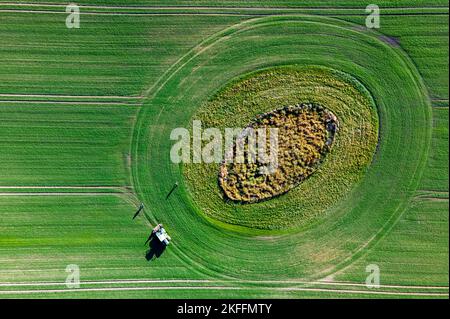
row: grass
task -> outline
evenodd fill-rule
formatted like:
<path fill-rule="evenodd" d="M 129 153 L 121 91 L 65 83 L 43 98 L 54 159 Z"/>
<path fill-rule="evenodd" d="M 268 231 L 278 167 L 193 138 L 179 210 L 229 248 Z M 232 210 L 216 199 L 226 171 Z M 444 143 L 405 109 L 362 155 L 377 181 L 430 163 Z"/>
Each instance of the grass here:
<path fill-rule="evenodd" d="M 448 285 L 449 280 L 448 267 L 449 244 L 448 229 L 448 183 L 443 184 L 442 180 L 448 177 L 448 154 L 448 147 L 446 147 L 448 138 L 448 108 L 433 108 L 433 135 L 428 163 L 424 171 L 419 188 L 414 196 L 410 201 L 408 207 L 397 224 L 387 236 L 375 247 L 356 263 L 341 272 L 336 276 L 336 280 L 359 281 L 363 280 L 363 272 L 366 265 L 375 263 L 379 265 L 382 275 L 382 282 L 389 282 L 394 284 Z M 436 154 L 442 158 L 440 165 L 436 168 L 437 159 Z"/>
<path fill-rule="evenodd" d="M 227 18 L 219 17 L 212 19 L 203 17 L 181 16 L 175 21 L 166 16 L 149 18 L 140 16 L 129 17 L 113 16 L 83 16 L 83 26 L 75 32 L 65 27 L 65 15 L 53 14 L 2 13 L 2 23 L 0 29 L 4 43 L 0 49 L 0 93 L 33 94 L 60 94 L 89 96 L 104 95 L 138 96 L 187 50 L 211 32 L 217 31 L 243 18 Z"/>
<path fill-rule="evenodd" d="M 1 297 L 88 297 L 185 298 L 230 297 L 285 297 L 289 298 L 334 297 L 427 297 L 418 295 L 370 295 L 366 292 L 298 291 L 276 290 L 261 279 L 312 280 L 334 273 L 334 280 L 350 280 L 356 284 L 364 283 L 366 262 L 381 264 L 382 284 L 448 286 L 448 128 L 448 9 L 383 9 L 381 33 L 397 39 L 399 45 L 392 47 L 377 33 L 357 31 L 343 20 L 364 25 L 364 9 L 348 9 L 349 5 L 365 7 L 360 1 L 341 1 L 338 6 L 348 6 L 345 10 L 322 9 L 306 11 L 311 14 L 335 16 L 341 21 L 322 18 L 269 18 L 246 23 L 214 36 L 219 30 L 251 18 L 247 15 L 229 16 L 179 15 L 173 16 L 103 15 L 82 15 L 82 29 L 75 32 L 63 29 L 65 15 L 1 12 L 0 94 L 68 94 L 76 97 L 34 96 L 0 96 L 0 113 L 7 121 L 0 125 L 2 144 L 0 176 L 2 186 L 43 186 L 31 192 L 65 192 L 48 188 L 53 185 L 89 185 L 104 187 L 98 192 L 117 193 L 94 197 L 89 189 L 71 189 L 67 192 L 83 192 L 84 196 L 16 196 L 22 189 L 0 190 L 13 194 L 0 197 L 0 283 L 17 282 L 56 281 L 60 289 L 66 277 L 65 268 L 68 263 L 81 263 L 82 280 L 143 279 L 212 279 L 214 283 L 147 283 L 147 287 L 168 286 L 223 285 L 216 280 L 236 280 L 241 290 L 165 290 L 75 291 L 17 295 L 13 291 L 25 289 L 43 289 L 42 285 L 0 287 Z M 166 151 L 170 146 L 167 133 L 174 127 L 186 125 L 196 109 L 232 80 L 244 74 L 270 67 L 295 63 L 299 65 L 319 64 L 341 70 L 356 78 L 367 87 L 379 107 L 381 143 L 374 161 L 364 178 L 323 220 L 300 233 L 279 236 L 238 233 L 224 224 L 204 219 L 183 184 L 167 201 L 166 196 L 175 181 L 182 180 L 181 167 L 170 165 Z M 150 263 L 145 261 L 147 222 L 163 221 L 174 242 L 160 258 Z M 140 198 L 146 202 L 147 216 L 131 221 L 138 200 L 126 197 L 128 180 L 133 183 Z M 405 6 L 448 5 L 443 2 L 420 0 L 377 4 Z M 188 4 L 262 6 L 261 2 L 236 1 L 216 2 L 197 1 Z M 330 2 L 318 0 L 313 2 L 271 1 L 263 5 L 326 5 Z M 84 143 L 103 142 L 104 150 L 87 146 L 78 152 L 70 139 L 80 139 Z M 85 287 L 138 287 L 146 284 L 104 283 Z M 135 143 L 131 147 L 132 177 L 122 156 L 130 151 L 131 132 Z M 109 106 L 98 95 L 133 96 L 124 101 L 115 97 L 108 98 Z M 39 152 L 47 135 L 53 149 Z M 420 289 L 380 288 L 381 291 L 424 291 Z M 126 4 L 155 4 L 160 2 L 134 0 Z M 93 118 L 100 127 L 93 129 L 87 122 Z M 259 284 L 246 284 L 242 279 L 255 279 Z M 433 99 L 433 120 L 427 95 Z M 117 186 L 121 191 L 104 188 L 106 184 Z M 292 287 L 291 283 L 284 282 L 277 287 Z M 101 0 L 93 0 L 88 3 L 107 4 Z M 85 123 L 83 127 L 74 126 L 72 122 Z M 334 283 L 329 288 L 345 289 Z M 141 109 L 141 94 L 146 98 Z M 58 102 L 72 102 L 69 106 Z"/>
<path fill-rule="evenodd" d="M 72 102 L 65 104 L 58 104 L 42 102 L 35 104 L 24 102 L 4 103 L 0 109 L 2 121 L 0 125 L 0 135 L 6 137 L 0 141 L 1 152 L 0 157 L 0 186 L 46 186 L 112 185 L 116 186 L 129 185 L 127 167 L 129 167 L 129 152 L 128 147 L 133 119 L 137 111 L 136 105 L 79 104 Z"/>
<path fill-rule="evenodd" d="M 131 220 L 136 208 L 135 201 L 110 194 L 105 194 L 101 196 L 64 196 L 60 197 L 52 196 L 44 197 L 2 196 L 0 204 L 1 219 L 0 232 L 0 282 L 21 282 L 30 280 L 36 282 L 64 282 L 67 275 L 65 271 L 67 265 L 76 263 L 80 268 L 81 280 L 113 279 L 157 277 L 172 278 L 188 276 L 195 278 L 195 273 L 190 274 L 188 269 L 171 256 L 172 252 L 168 251 L 165 259 L 157 260 L 151 268 L 145 258 L 147 249 L 144 243 L 151 229 L 144 218 Z M 178 270 L 170 276 L 172 269 Z M 175 268 L 167 268 L 168 264 Z"/>
<path fill-rule="evenodd" d="M 436 199 L 422 199 L 418 198 L 411 201 L 407 211 L 395 227 L 369 254 L 334 278 L 338 280 L 353 281 L 365 281 L 365 267 L 370 264 L 377 264 L 380 268 L 382 282 L 410 285 L 429 285 L 444 286 L 448 285 L 448 258 L 444 258 L 448 253 L 448 215 L 446 211 L 448 207 L 448 198 L 440 200 Z"/>
<path fill-rule="evenodd" d="M 449 122 L 448 121 L 448 100 L 447 103 L 447 107 L 441 108 L 433 108 L 433 137 L 431 143 L 431 149 L 426 169 L 424 170 L 424 174 L 420 185 L 420 189 L 426 190 L 446 192 L 448 193 L 448 179 L 449 165 L 448 160 L 449 156 L 448 141 L 449 136 L 448 131 Z"/>

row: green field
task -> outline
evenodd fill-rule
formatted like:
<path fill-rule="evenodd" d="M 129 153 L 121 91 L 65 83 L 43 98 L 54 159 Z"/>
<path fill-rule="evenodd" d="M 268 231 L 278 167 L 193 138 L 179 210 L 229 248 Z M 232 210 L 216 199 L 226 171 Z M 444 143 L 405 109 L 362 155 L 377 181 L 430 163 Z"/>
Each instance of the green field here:
<path fill-rule="evenodd" d="M 0 10 L 0 148 L 0 298 L 448 298 L 449 275 L 448 118 L 448 2 L 424 0 L 381 1 L 381 29 L 365 29 L 365 3 L 357 0 L 332 1 L 170 1 L 135 0 L 124 2 L 113 0 L 82 0 L 80 29 L 66 29 L 65 3 L 56 1 L 0 1 Z M 315 174 L 287 194 L 264 202 L 245 206 L 223 202 L 216 180 L 219 165 L 173 164 L 170 160 L 171 130 L 180 127 L 190 128 L 194 118 L 219 128 L 246 126 L 256 115 L 305 100 L 326 104 L 345 124 L 330 154 Z M 150 260 L 149 245 L 143 245 L 154 225 L 163 222 L 173 241 L 160 256 Z M 65 286 L 67 264 L 80 266 L 81 288 L 71 289 Z M 380 288 L 366 288 L 367 264 L 380 266 Z M 140 202 L 145 204 L 144 213 L 132 219 Z M 180 187 L 166 197 L 176 181 Z"/>

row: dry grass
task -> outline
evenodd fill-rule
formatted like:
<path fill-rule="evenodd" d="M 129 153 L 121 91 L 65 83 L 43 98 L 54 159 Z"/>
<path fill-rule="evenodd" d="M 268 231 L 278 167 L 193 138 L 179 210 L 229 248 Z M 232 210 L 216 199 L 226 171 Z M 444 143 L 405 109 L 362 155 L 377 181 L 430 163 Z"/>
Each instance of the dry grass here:
<path fill-rule="evenodd" d="M 223 162 L 220 168 L 219 177 L 219 184 L 227 198 L 237 202 L 251 203 L 272 198 L 287 192 L 296 186 L 316 171 L 317 168 L 331 148 L 338 125 L 336 116 L 318 104 L 302 104 L 295 106 L 290 106 L 261 115 L 247 127 L 253 129 L 252 133 L 262 129 L 266 132 L 274 128 L 278 129 L 278 145 L 271 145 L 270 138 L 266 137 L 264 148 L 258 145 L 258 149 L 270 150 L 275 147 L 277 151 L 270 155 L 276 156 L 276 167 L 271 171 L 267 168 L 269 163 L 254 150 L 250 141 L 257 140 L 255 136 L 248 136 L 248 134 L 238 137 L 233 148 L 234 154 L 236 153 L 237 144 L 241 142 L 245 145 L 244 160 L 240 164 L 233 160 L 231 163 Z"/>

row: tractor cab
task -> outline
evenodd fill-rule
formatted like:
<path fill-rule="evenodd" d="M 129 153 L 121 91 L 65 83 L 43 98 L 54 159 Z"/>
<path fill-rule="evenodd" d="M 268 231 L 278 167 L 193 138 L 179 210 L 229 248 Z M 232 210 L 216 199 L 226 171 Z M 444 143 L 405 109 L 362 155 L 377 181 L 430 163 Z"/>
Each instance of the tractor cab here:
<path fill-rule="evenodd" d="M 167 233 L 162 224 L 158 224 L 153 230 L 152 233 L 160 242 L 166 246 L 169 245 L 171 238 Z"/>

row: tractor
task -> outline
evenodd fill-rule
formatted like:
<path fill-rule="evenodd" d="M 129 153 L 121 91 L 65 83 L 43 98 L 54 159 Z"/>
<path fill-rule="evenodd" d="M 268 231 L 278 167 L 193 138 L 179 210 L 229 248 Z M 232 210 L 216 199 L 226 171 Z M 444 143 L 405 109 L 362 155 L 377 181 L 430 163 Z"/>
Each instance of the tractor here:
<path fill-rule="evenodd" d="M 170 242 L 171 238 L 167 233 L 162 224 L 158 224 L 152 231 L 152 235 L 156 237 L 160 242 L 166 246 L 168 246 Z"/>

